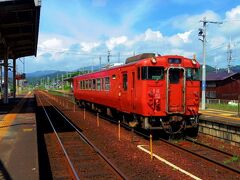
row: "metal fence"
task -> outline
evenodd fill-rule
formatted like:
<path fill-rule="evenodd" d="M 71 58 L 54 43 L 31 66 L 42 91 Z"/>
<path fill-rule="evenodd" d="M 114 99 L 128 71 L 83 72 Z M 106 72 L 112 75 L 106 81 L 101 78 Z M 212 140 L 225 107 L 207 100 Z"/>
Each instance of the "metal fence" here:
<path fill-rule="evenodd" d="M 217 99 L 206 99 L 206 103 L 209 104 L 238 104 L 239 100 L 231 100 Z"/>
<path fill-rule="evenodd" d="M 238 100 L 232 100 L 216 99 L 206 99 L 206 103 L 209 104 L 220 104 L 232 106 L 237 107 L 237 116 L 240 117 L 240 94 L 238 97 Z"/>

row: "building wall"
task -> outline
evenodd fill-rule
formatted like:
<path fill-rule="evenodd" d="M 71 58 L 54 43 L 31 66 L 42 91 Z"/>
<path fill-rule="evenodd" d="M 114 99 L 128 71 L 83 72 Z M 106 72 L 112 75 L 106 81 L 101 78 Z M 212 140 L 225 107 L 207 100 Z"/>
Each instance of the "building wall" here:
<path fill-rule="evenodd" d="M 227 79 L 223 81 L 219 82 L 217 87 L 216 90 L 217 97 L 215 98 L 222 99 L 233 100 L 237 100 L 239 95 L 240 95 L 240 78 L 236 79 L 232 78 L 234 79 L 228 78 L 230 79 Z"/>
<path fill-rule="evenodd" d="M 206 97 L 209 98 L 223 99 L 230 100 L 237 100 L 240 95 L 240 74 L 238 74 L 236 75 L 231 77 L 224 80 L 216 81 L 207 81 L 206 93 Z"/>

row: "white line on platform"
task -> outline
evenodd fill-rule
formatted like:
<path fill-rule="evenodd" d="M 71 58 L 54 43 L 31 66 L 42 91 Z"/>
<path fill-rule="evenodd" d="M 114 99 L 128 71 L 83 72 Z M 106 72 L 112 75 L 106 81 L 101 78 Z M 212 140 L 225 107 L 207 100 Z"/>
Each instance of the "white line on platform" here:
<path fill-rule="evenodd" d="M 207 113 L 208 111 L 215 112 L 221 112 L 219 113 L 223 112 L 231 114 L 236 114 L 237 112 L 228 111 L 224 110 L 212 109 L 205 109 L 207 110 L 203 110 L 202 112 L 206 111 Z"/>
<path fill-rule="evenodd" d="M 153 156 L 157 159 L 168 165 L 177 170 L 178 170 L 186 175 L 191 177 L 192 178 L 196 180 L 200 180 L 202 179 L 184 170 L 168 161 L 164 159 L 153 153 Z M 151 152 L 144 148 L 142 147 L 147 145 L 138 145 L 137 147 L 141 150 L 149 154 L 151 154 Z"/>

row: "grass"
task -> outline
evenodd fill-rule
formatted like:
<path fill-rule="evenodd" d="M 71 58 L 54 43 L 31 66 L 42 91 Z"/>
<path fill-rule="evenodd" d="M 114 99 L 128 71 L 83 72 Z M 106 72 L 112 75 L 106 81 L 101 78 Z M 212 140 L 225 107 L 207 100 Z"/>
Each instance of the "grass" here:
<path fill-rule="evenodd" d="M 64 93 L 60 92 L 61 91 L 49 90 L 48 92 L 53 95 L 60 96 L 64 96 Z"/>
<path fill-rule="evenodd" d="M 229 159 L 224 161 L 224 165 L 225 164 L 236 162 L 240 162 L 240 157 L 236 155 L 235 155 Z"/>
<path fill-rule="evenodd" d="M 208 108 L 222 110 L 236 112 L 238 112 L 238 106 L 234 106 L 226 104 L 206 104 L 207 109 Z"/>

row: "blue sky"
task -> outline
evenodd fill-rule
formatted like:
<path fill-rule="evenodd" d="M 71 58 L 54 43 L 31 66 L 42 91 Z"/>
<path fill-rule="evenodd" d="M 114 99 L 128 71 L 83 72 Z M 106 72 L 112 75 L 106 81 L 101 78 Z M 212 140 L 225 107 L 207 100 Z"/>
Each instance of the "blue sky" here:
<path fill-rule="evenodd" d="M 99 55 L 102 59 L 102 63 L 107 62 L 107 51 L 111 50 L 111 62 L 124 62 L 125 58 L 130 56 L 134 53 L 151 52 L 155 52 L 161 54 L 177 54 L 192 58 L 195 53 L 199 61 L 202 62 L 202 45 L 197 36 L 198 30 L 202 25 L 199 21 L 205 16 L 208 20 L 217 21 L 224 21 L 223 25 L 214 25 L 212 24 L 207 27 L 208 31 L 207 38 L 207 64 L 218 67 L 227 67 L 226 55 L 227 45 L 231 37 L 234 62 L 233 60 L 232 65 L 240 64 L 240 0 L 171 0 L 123 0 L 119 1 L 113 0 L 72 0 L 68 1 L 60 0 L 42 0 L 39 38 L 38 49 L 38 57 L 26 57 L 26 72 L 31 72 L 39 70 L 65 70 L 69 71 L 85 67 L 92 64 L 99 65 Z M 20 64 L 18 70 L 22 71 Z"/>

